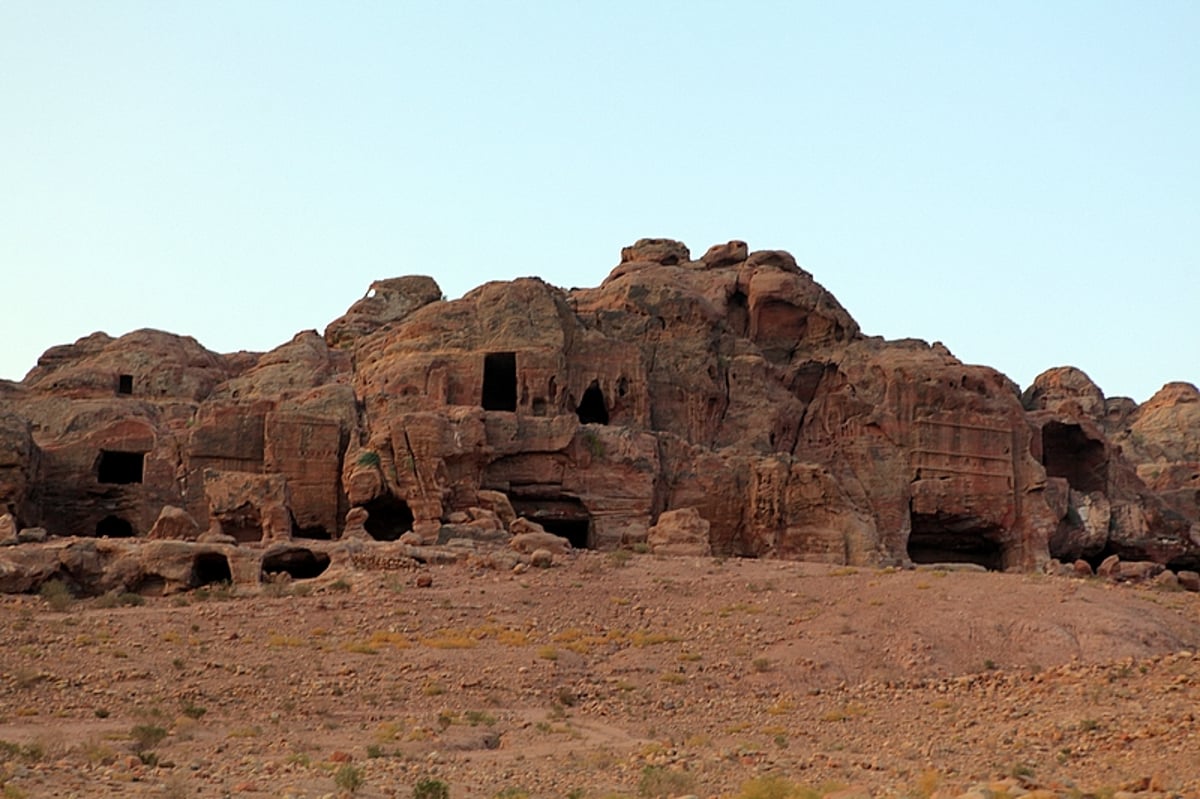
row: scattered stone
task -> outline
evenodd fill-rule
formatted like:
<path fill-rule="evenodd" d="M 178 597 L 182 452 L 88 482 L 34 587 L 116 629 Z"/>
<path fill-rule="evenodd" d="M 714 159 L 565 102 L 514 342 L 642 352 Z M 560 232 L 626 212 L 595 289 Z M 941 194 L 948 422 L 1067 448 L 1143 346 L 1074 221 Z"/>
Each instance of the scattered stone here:
<path fill-rule="evenodd" d="M 20 530 L 17 534 L 17 539 L 19 543 L 26 544 L 38 544 L 46 542 L 49 537 L 47 530 L 41 527 L 31 527 Z"/>
<path fill-rule="evenodd" d="M 1176 574 L 1179 585 L 1187 591 L 1200 592 L 1200 572 L 1188 570 L 1181 570 Z"/>

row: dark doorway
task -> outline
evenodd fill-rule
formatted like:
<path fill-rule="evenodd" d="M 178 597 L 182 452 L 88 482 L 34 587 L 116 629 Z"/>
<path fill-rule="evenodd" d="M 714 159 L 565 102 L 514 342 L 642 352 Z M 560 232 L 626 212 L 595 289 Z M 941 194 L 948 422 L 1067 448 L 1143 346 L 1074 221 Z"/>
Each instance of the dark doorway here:
<path fill-rule="evenodd" d="M 117 390 L 118 394 L 129 395 L 133 394 L 133 376 L 130 374 L 122 374 L 118 376 L 118 385 Z"/>
<path fill-rule="evenodd" d="M 330 565 L 330 557 L 323 553 L 317 553 L 302 547 L 289 547 L 272 551 L 264 555 L 262 563 L 262 572 L 265 577 L 272 574 L 286 573 L 296 580 L 314 578 L 323 573 Z"/>
<path fill-rule="evenodd" d="M 512 352 L 485 354 L 482 395 L 482 406 L 485 410 L 502 411 L 516 411 L 517 401 L 516 355 Z"/>
<path fill-rule="evenodd" d="M 1072 489 L 1082 492 L 1105 491 L 1107 487 L 1107 461 L 1103 443 L 1088 437 L 1079 424 L 1067 424 L 1053 421 L 1045 424 L 1042 430 L 1042 462 L 1048 476 L 1064 477 Z"/>
<path fill-rule="evenodd" d="M 135 533 L 130 522 L 124 519 L 114 515 L 109 515 L 104 518 L 96 525 L 96 537 L 124 538 L 134 537 Z"/>
<path fill-rule="evenodd" d="M 949 563 L 973 563 L 991 570 L 1004 569 L 1003 548 L 997 539 L 1000 531 L 990 527 L 981 527 L 976 520 L 938 514 L 923 514 L 913 513 L 912 518 L 912 531 L 909 537 L 907 550 L 909 559 L 918 564 Z"/>
<path fill-rule="evenodd" d="M 97 478 L 100 483 L 117 484 L 134 484 L 143 482 L 144 453 L 101 450 L 97 465 Z"/>
<path fill-rule="evenodd" d="M 194 560 L 190 587 L 198 587 L 211 584 L 224 583 L 232 583 L 232 575 L 228 560 L 222 553 L 199 553 Z"/>
<path fill-rule="evenodd" d="M 314 540 L 331 540 L 332 537 L 327 529 L 322 525 L 318 524 L 305 527 L 301 527 L 298 525 L 293 525 L 293 537 Z"/>
<path fill-rule="evenodd" d="M 747 295 L 739 289 L 733 292 L 727 299 L 727 325 L 733 333 L 741 337 L 747 337 L 749 329 L 749 315 Z"/>
<path fill-rule="evenodd" d="M 413 513 L 406 502 L 389 496 L 370 501 L 363 506 L 368 513 L 365 529 L 372 538 L 378 541 L 395 541 L 404 533 L 412 530 L 414 519 Z"/>
<path fill-rule="evenodd" d="M 523 498 L 510 500 L 517 515 L 528 519 L 541 525 L 546 531 L 567 539 L 573 548 L 582 549 L 592 548 L 593 541 L 591 516 L 582 502 L 574 497 L 558 497 L 547 499 Z"/>
<path fill-rule="evenodd" d="M 607 425 L 610 420 L 604 395 L 597 381 L 593 380 L 583 395 L 577 409 L 577 415 L 582 424 L 602 424 Z"/>

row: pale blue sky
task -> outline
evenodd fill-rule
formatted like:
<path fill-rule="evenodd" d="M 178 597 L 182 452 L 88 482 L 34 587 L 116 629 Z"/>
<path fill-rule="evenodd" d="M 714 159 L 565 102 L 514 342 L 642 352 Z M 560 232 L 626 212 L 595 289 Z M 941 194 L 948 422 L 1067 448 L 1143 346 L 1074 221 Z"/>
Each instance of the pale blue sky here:
<path fill-rule="evenodd" d="M 741 2 L 229 2 L 0 0 L 0 265 L 4 306 L 0 316 L 0 377 L 20 379 L 46 348 L 102 329 L 115 336 L 145 326 L 191 335 L 214 350 L 270 349 L 304 328 L 321 330 L 382 276 L 432 274 L 451 298 L 487 280 L 535 274 L 564 287 L 597 285 L 618 261 L 620 248 L 640 237 L 678 237 L 696 252 L 732 238 L 791 251 L 871 334 L 941 340 L 964 361 L 994 365 L 1025 387 L 1043 369 L 1069 363 L 1086 370 L 1107 394 L 1145 399 L 1168 380 L 1200 381 L 1200 9 L 1196 2 Z"/>

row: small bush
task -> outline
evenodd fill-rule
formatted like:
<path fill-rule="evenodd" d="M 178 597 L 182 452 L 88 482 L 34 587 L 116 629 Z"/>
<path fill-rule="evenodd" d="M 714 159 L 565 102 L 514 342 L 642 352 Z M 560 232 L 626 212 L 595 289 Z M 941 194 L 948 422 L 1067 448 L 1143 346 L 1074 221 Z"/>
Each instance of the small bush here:
<path fill-rule="evenodd" d="M 186 716 L 192 719 L 197 720 L 201 718 L 207 711 L 205 707 L 195 705 L 190 701 L 185 701 L 180 711 Z"/>
<path fill-rule="evenodd" d="M 420 781 L 414 786 L 412 797 L 415 799 L 449 799 L 450 794 L 447 784 L 440 780 L 427 778 Z"/>
<path fill-rule="evenodd" d="M 496 793 L 493 799 L 530 799 L 530 794 L 524 788 L 516 787 L 507 787 Z"/>
<path fill-rule="evenodd" d="M 481 724 L 488 726 L 492 726 L 497 722 L 495 717 L 483 711 L 467 710 L 464 715 L 466 720 L 470 726 L 477 726 Z"/>
<path fill-rule="evenodd" d="M 61 612 L 67 610 L 74 601 L 74 597 L 70 589 L 64 581 L 57 579 L 46 581 L 39 589 L 39 596 L 55 611 Z"/>
<path fill-rule="evenodd" d="M 334 779 L 336 787 L 351 794 L 356 793 L 363 783 L 363 775 L 361 769 L 347 762 L 341 766 L 336 773 Z"/>
<path fill-rule="evenodd" d="M 133 727 L 130 734 L 133 740 L 135 751 L 140 753 L 152 748 L 166 738 L 168 731 L 161 726 L 150 724 L 142 724 Z"/>
<path fill-rule="evenodd" d="M 137 593 L 119 590 L 113 590 L 102 595 L 95 600 L 95 607 L 100 608 L 112 608 L 126 606 L 130 607 L 143 605 L 146 599 Z"/>
<path fill-rule="evenodd" d="M 795 783 L 782 777 L 774 776 L 765 776 L 751 780 L 744 784 L 734 799 L 818 799 L 820 793 L 804 786 Z"/>
<path fill-rule="evenodd" d="M 647 766 L 643 770 L 639 783 L 638 790 L 639 796 L 649 799 L 655 799 L 693 793 L 696 782 L 694 776 L 685 772 L 658 766 Z"/>
<path fill-rule="evenodd" d="M 370 450 L 367 450 L 360 453 L 356 461 L 357 465 L 367 467 L 379 467 L 381 463 L 381 459 L 378 453 Z"/>

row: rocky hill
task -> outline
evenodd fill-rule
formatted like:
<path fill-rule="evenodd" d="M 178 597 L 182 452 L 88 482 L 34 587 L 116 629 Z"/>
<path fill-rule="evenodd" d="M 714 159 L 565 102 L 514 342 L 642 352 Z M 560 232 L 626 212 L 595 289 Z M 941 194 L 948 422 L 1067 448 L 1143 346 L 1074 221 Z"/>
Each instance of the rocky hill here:
<path fill-rule="evenodd" d="M 964 561 L 995 569 L 1037 570 L 1053 559 L 1098 565 L 1112 554 L 1185 573 L 1200 568 L 1200 392 L 1190 383 L 1170 383 L 1141 407 L 1126 398 L 1107 398 L 1079 369 L 1052 368 L 1024 392 L 993 368 L 961 363 L 942 345 L 865 337 L 850 314 L 785 251 L 752 251 L 740 240 L 714 246 L 696 260 L 679 241 L 642 240 L 622 250 L 620 263 L 599 287 L 564 291 L 535 278 L 486 284 L 451 302 L 429 276 L 383 279 L 321 334 L 307 330 L 270 353 L 217 354 L 190 338 L 145 329 L 114 339 L 100 332 L 46 352 L 21 383 L 0 382 L 0 514 L 0 540 L 46 544 L 0 550 L 0 590 L 27 591 L 56 576 L 82 591 L 185 587 L 215 578 L 257 582 L 265 544 L 290 572 L 330 556 L 365 557 L 333 547 L 338 542 L 389 542 L 397 557 L 433 557 L 431 546 L 506 540 L 513 532 L 546 530 L 581 548 L 639 547 L 664 552 L 783 558 L 855 565 Z"/>

